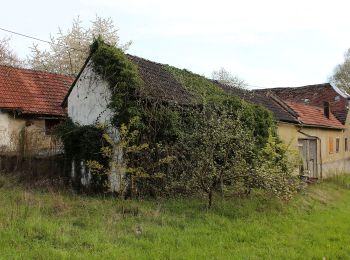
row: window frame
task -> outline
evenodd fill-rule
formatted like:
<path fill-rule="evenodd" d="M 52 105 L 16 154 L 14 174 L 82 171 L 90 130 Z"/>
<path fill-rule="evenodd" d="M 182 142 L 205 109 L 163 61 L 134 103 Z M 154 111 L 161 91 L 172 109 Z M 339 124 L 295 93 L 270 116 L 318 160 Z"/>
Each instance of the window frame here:
<path fill-rule="evenodd" d="M 338 153 L 340 152 L 340 138 L 338 137 L 336 137 L 335 152 Z"/>
<path fill-rule="evenodd" d="M 349 138 L 345 137 L 344 142 L 344 151 L 347 152 L 349 151 L 348 143 L 348 139 Z"/>
<path fill-rule="evenodd" d="M 333 137 L 329 137 L 328 140 L 328 150 L 329 154 L 333 154 L 334 152 L 334 141 Z"/>

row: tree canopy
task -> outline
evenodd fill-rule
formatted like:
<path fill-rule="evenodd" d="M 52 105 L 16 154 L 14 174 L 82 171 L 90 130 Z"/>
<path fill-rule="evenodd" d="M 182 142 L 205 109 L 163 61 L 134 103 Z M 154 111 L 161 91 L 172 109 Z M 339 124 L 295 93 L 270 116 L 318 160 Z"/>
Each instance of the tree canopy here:
<path fill-rule="evenodd" d="M 220 83 L 225 84 L 229 86 L 240 88 L 246 88 L 247 84 L 244 80 L 235 75 L 234 75 L 222 67 L 218 70 L 214 70 L 212 73 L 212 79 L 215 80 L 219 81 Z"/>
<path fill-rule="evenodd" d="M 337 65 L 334 70 L 333 74 L 330 78 L 330 81 L 338 87 L 348 92 L 350 91 L 350 49 L 348 49 L 344 55 L 344 62 L 340 64 Z"/>
<path fill-rule="evenodd" d="M 31 48 L 31 55 L 26 59 L 29 66 L 34 69 L 70 75 L 76 75 L 80 70 L 89 53 L 90 44 L 96 37 L 100 36 L 110 45 L 118 47 L 123 49 L 127 49 L 131 42 L 121 45 L 116 26 L 111 18 L 103 18 L 96 15 L 95 20 L 91 21 L 91 26 L 88 28 L 83 27 L 82 22 L 78 16 L 73 20 L 72 27 L 66 31 L 63 31 L 60 27 L 55 37 L 54 35 L 50 37 L 49 49 L 43 49 L 37 44 L 33 44 Z"/>
<path fill-rule="evenodd" d="M 17 67 L 23 65 L 23 62 L 10 47 L 10 38 L 6 37 L 1 39 L 0 40 L 0 64 L 3 65 L 13 66 Z"/>

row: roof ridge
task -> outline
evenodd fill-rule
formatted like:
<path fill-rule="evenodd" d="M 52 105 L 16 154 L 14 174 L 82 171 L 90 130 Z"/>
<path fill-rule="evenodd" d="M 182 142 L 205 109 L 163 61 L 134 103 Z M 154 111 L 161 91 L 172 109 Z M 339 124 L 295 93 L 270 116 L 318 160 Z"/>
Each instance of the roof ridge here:
<path fill-rule="evenodd" d="M 278 97 L 272 93 L 268 93 L 267 96 L 269 97 L 279 105 L 283 109 L 294 117 L 298 120 L 299 114 L 295 111 L 283 100 Z"/>
<path fill-rule="evenodd" d="M 279 90 L 294 89 L 309 88 L 316 87 L 320 87 L 327 86 L 327 85 L 332 87 L 331 83 L 330 82 L 326 82 L 324 83 L 314 84 L 299 86 L 291 87 L 293 86 L 281 87 L 267 88 L 257 89 L 253 90 L 258 92 L 261 91 L 268 91 Z"/>
<path fill-rule="evenodd" d="M 3 67 L 11 69 L 22 70 L 28 71 L 37 72 L 48 74 L 62 76 L 73 78 L 75 77 L 75 76 L 59 73 L 46 71 L 44 70 L 35 69 L 31 68 L 20 67 L 8 65 L 0 64 L 0 67 Z"/>

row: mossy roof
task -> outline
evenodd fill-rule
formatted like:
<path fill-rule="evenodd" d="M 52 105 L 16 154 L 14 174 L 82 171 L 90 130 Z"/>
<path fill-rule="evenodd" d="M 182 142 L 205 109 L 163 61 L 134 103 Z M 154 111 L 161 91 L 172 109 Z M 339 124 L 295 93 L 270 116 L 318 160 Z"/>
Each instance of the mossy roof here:
<path fill-rule="evenodd" d="M 264 95 L 260 95 L 247 90 L 243 90 L 224 85 L 216 81 L 209 80 L 203 76 L 193 73 L 187 70 L 181 70 L 171 66 L 155 62 L 135 56 L 127 54 L 128 59 L 132 62 L 137 65 L 140 76 L 144 83 L 142 88 L 143 94 L 149 98 L 177 104 L 186 105 L 195 104 L 198 99 L 198 91 L 201 91 L 198 86 L 185 86 L 184 82 L 173 74 L 184 75 L 184 78 L 188 80 L 189 76 L 193 75 L 193 85 L 197 85 L 200 83 L 207 85 L 202 89 L 208 89 L 206 94 L 215 96 L 222 95 L 230 95 L 238 97 L 248 102 L 260 105 L 270 110 L 273 114 L 275 120 L 295 123 L 299 122 L 292 115 L 271 98 Z M 91 56 L 90 56 L 78 76 L 77 79 L 83 70 Z M 62 104 L 65 106 L 69 92 Z M 75 82 L 74 82 L 71 89 L 74 87 Z M 190 84 L 192 80 L 190 79 Z"/>

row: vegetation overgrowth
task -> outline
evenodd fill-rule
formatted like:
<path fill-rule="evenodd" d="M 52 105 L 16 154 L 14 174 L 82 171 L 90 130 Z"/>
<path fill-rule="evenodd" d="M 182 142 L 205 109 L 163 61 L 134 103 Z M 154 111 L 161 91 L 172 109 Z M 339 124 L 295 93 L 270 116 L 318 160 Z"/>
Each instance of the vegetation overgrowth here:
<path fill-rule="evenodd" d="M 278 138 L 271 112 L 261 106 L 249 103 L 239 98 L 225 93 L 218 85 L 202 76 L 163 64 L 163 69 L 169 72 L 193 97 L 192 104 L 171 103 L 149 96 L 143 91 L 144 85 L 137 68 L 120 49 L 106 44 L 99 38 L 91 45 L 91 59 L 95 73 L 109 83 L 111 94 L 109 107 L 113 112 L 112 126 L 77 126 L 69 120 L 59 128 L 59 135 L 64 143 L 69 166 L 73 160 L 78 168 L 81 161 L 85 161 L 93 175 L 99 176 L 92 179 L 94 187 L 102 187 L 99 191 L 108 192 L 109 188 L 105 182 L 109 173 L 108 168 L 111 164 L 123 174 L 125 185 L 120 193 L 143 197 L 164 197 L 204 193 L 208 199 L 208 206 L 212 205 L 213 192 L 220 190 L 223 195 L 247 195 L 253 187 L 268 190 L 277 197 L 286 199 L 296 192 L 297 184 L 296 177 L 292 175 L 294 163 L 287 159 L 287 148 Z M 115 152 L 122 153 L 123 160 L 116 160 Z M 92 153 L 88 153 L 81 146 L 88 147 L 93 146 Z M 118 128 L 118 137 L 112 134 L 111 128 Z M 270 176 L 262 169 L 272 168 Z M 85 176 L 77 176 L 77 180 Z M 89 133 L 83 134 L 86 129 Z M 90 157 L 95 154 L 95 158 Z"/>
<path fill-rule="evenodd" d="M 74 194 L 68 191 L 25 189 L 7 176 L 0 175 L 0 259 L 164 259 L 320 259 L 350 259 L 349 215 L 350 211 L 350 176 L 337 177 L 309 187 L 287 203 L 257 191 L 252 193 L 249 198 L 218 199 L 210 211 L 198 199 L 144 200 L 124 200 L 100 196 L 94 197 Z"/>

